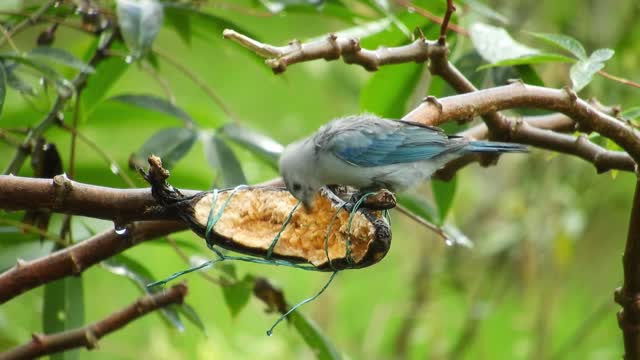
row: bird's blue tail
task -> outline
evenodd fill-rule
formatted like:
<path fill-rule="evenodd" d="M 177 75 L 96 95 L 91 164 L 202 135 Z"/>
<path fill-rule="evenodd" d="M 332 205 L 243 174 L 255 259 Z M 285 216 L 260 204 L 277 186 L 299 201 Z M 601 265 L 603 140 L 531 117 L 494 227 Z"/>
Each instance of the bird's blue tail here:
<path fill-rule="evenodd" d="M 520 144 L 499 142 L 485 141 L 471 141 L 464 147 L 464 151 L 469 152 L 497 152 L 501 153 L 512 152 L 528 152 L 528 148 L 525 146 Z"/>

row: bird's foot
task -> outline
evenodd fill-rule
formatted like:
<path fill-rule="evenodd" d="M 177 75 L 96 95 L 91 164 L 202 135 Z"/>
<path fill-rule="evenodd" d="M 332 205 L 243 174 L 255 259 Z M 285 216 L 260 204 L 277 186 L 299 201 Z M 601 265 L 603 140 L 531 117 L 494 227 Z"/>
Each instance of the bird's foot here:
<path fill-rule="evenodd" d="M 395 194 L 386 189 L 371 190 L 363 189 L 352 194 L 350 199 L 348 202 L 353 206 L 360 201 L 364 196 L 368 196 L 361 202 L 360 208 L 361 207 L 373 210 L 387 210 L 393 208 L 397 205 Z"/>

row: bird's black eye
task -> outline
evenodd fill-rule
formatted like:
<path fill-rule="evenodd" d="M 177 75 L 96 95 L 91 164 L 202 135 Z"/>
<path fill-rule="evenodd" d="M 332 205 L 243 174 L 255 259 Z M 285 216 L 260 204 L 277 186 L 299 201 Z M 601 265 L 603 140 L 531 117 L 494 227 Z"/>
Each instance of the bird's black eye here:
<path fill-rule="evenodd" d="M 292 187 L 293 190 L 295 191 L 299 191 L 301 188 L 301 184 L 297 183 L 294 183 Z"/>

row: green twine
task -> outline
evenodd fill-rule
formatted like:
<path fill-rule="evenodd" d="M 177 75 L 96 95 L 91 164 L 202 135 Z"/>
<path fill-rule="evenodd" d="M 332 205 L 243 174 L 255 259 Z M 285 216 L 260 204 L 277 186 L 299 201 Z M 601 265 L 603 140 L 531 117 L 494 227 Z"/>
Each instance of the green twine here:
<path fill-rule="evenodd" d="M 150 283 L 145 287 L 150 288 L 160 285 L 163 285 L 181 276 L 227 260 L 234 261 L 238 261 L 279 266 L 286 266 L 309 271 L 322 271 L 313 265 L 303 265 L 284 260 L 270 258 L 275 247 L 286 227 L 291 220 L 300 203 L 299 201 L 290 212 L 284 222 L 281 229 L 274 238 L 267 251 L 266 258 L 262 258 L 239 256 L 233 256 L 225 255 L 216 248 L 211 240 L 211 234 L 215 226 L 222 216 L 224 211 L 232 198 L 238 190 L 247 185 L 240 185 L 233 189 L 223 204 L 218 212 L 214 215 L 215 206 L 217 202 L 220 191 L 215 188 L 212 193 L 212 202 L 208 216 L 205 234 L 205 239 L 208 247 L 215 252 L 219 258 L 207 261 L 201 264 L 182 271 L 177 272 L 162 280 Z M 267 332 L 267 336 L 272 336 L 274 328 L 294 311 L 303 305 L 314 300 L 322 294 L 328 287 L 339 271 L 334 268 L 328 250 L 328 243 L 331 229 L 339 213 L 348 203 L 343 203 L 335 212 L 328 226 L 325 238 L 325 252 L 330 266 L 334 271 L 326 283 L 315 295 L 300 302 L 295 305 L 279 317 Z M 346 251 L 346 256 L 348 264 L 353 264 L 353 260 L 351 257 L 351 244 L 350 239 L 352 222 L 355 214 L 367 197 L 376 193 L 371 192 L 365 194 L 355 203 L 350 212 L 347 228 Z M 385 209 L 385 216 L 390 223 L 389 213 Z"/>
<path fill-rule="evenodd" d="M 272 241 L 267 251 L 266 258 L 270 259 L 273 251 L 282 234 L 289 223 L 293 217 L 294 212 L 295 212 L 301 203 L 299 200 L 298 202 L 293 208 L 288 215 L 283 224 L 281 228 Z"/>
<path fill-rule="evenodd" d="M 266 333 L 268 337 L 273 335 L 273 331 L 278 324 L 294 311 L 303 305 L 314 300 L 318 297 L 325 291 L 332 281 L 336 275 L 337 275 L 338 271 L 334 271 L 328 280 L 322 288 L 315 295 L 300 302 L 295 305 L 286 312 L 280 316 Z"/>
<path fill-rule="evenodd" d="M 351 244 L 350 240 L 351 232 L 351 228 L 352 222 L 356 212 L 362 204 L 366 199 L 368 197 L 375 194 L 377 192 L 368 192 L 363 195 L 354 205 L 350 212 L 347 228 L 346 250 L 345 256 L 348 264 L 353 264 L 353 260 L 351 257 Z"/>
<path fill-rule="evenodd" d="M 334 223 L 341 210 L 344 208 L 347 203 L 345 202 L 339 207 L 338 208 L 331 219 L 326 232 L 324 246 L 325 254 L 330 266 L 334 271 L 336 270 L 333 265 L 332 260 L 329 255 L 328 247 L 329 243 L 329 239 L 331 230 Z"/>

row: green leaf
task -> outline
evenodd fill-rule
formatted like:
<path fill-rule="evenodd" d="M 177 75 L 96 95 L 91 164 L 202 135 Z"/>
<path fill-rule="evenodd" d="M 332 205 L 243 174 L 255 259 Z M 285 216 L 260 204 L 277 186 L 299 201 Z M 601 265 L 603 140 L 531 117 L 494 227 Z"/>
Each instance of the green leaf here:
<path fill-rule="evenodd" d="M 245 177 L 240 164 L 237 158 L 229 146 L 219 136 L 203 133 L 202 139 L 204 143 L 204 149 L 207 160 L 212 168 L 216 171 L 218 178 L 215 185 L 224 188 L 228 188 L 248 183 Z"/>
<path fill-rule="evenodd" d="M 199 11 L 198 9 L 188 5 L 176 3 L 164 3 L 164 10 L 167 16 L 178 17 L 188 17 L 190 20 L 190 32 L 191 36 L 197 36 L 208 40 L 212 37 L 220 37 L 223 30 L 228 28 L 233 29 L 254 39 L 259 40 L 260 37 L 242 27 L 237 24 L 226 19 L 207 12 Z"/>
<path fill-rule="evenodd" d="M 193 307 L 186 303 L 182 303 L 182 304 L 178 306 L 178 312 L 186 318 L 206 335 L 207 333 L 206 327 L 204 323 L 199 315 Z"/>
<path fill-rule="evenodd" d="M 135 260 L 123 254 L 119 254 L 101 263 L 102 268 L 116 275 L 125 277 L 131 281 L 143 294 L 151 294 L 163 291 L 161 287 L 147 288 L 146 285 L 153 282 L 154 278 L 150 271 L 143 265 Z M 160 313 L 163 319 L 168 325 L 181 331 L 184 331 L 184 326 L 178 314 L 179 308 L 178 306 L 165 307 L 160 309 Z"/>
<path fill-rule="evenodd" d="M 572 88 L 577 92 L 581 90 L 591 82 L 595 73 L 596 73 L 604 67 L 604 63 L 600 62 L 592 62 L 588 60 L 580 60 L 570 68 L 570 76 L 572 83 Z"/>
<path fill-rule="evenodd" d="M 409 95 L 413 93 L 414 89 L 419 81 L 425 65 L 423 64 L 408 63 L 380 68 L 369 80 L 361 91 L 360 100 L 361 109 L 388 118 L 401 118 L 405 113 L 407 109 Z"/>
<path fill-rule="evenodd" d="M 469 6 L 470 10 L 475 12 L 489 19 L 497 21 L 505 25 L 509 23 L 509 19 L 505 16 L 499 13 L 493 9 L 481 2 L 476 0 L 465 0 L 464 3 Z"/>
<path fill-rule="evenodd" d="M 414 193 L 402 193 L 397 195 L 397 199 L 399 204 L 403 206 L 414 214 L 430 222 L 434 223 L 439 216 L 438 211 L 434 206 L 427 202 L 423 197 L 418 194 Z"/>
<path fill-rule="evenodd" d="M 292 324 L 308 346 L 311 348 L 317 359 L 342 359 L 338 351 L 328 338 L 324 335 L 316 324 L 311 320 L 298 311 L 294 311 L 289 315 L 288 320 Z"/>
<path fill-rule="evenodd" d="M 518 74 L 520 79 L 527 84 L 539 86 L 545 86 L 543 81 L 533 67 L 529 65 L 518 65 L 514 67 Z"/>
<path fill-rule="evenodd" d="M 163 164 L 166 169 L 170 169 L 189 152 L 197 138 L 197 132 L 192 129 L 184 128 L 166 128 L 157 132 L 148 139 L 136 153 L 132 154 L 129 160 L 129 166 L 133 168 L 140 167 L 144 167 L 147 162 L 147 158 L 151 155 L 155 155 L 161 157 Z"/>
<path fill-rule="evenodd" d="M 29 58 L 25 56 L 12 53 L 8 53 L 0 53 L 0 59 L 4 59 L 11 60 L 23 64 L 32 68 L 37 71 L 48 80 L 54 83 L 59 87 L 67 86 L 69 82 L 60 74 L 55 70 L 46 64 L 37 59 Z"/>
<path fill-rule="evenodd" d="M 528 32 L 526 33 L 530 35 L 544 41 L 545 42 L 563 49 L 573 54 L 577 59 L 582 60 L 587 60 L 586 52 L 582 44 L 576 39 L 566 35 L 558 34 Z"/>
<path fill-rule="evenodd" d="M 605 48 L 595 50 L 590 56 L 589 59 L 592 62 L 604 62 L 612 58 L 615 53 L 615 51 L 611 49 Z"/>
<path fill-rule="evenodd" d="M 129 49 L 131 57 L 136 60 L 144 56 L 151 47 L 162 26 L 164 14 L 163 7 L 161 3 L 155 0 L 117 0 L 117 16 L 120 29 L 126 44 Z"/>
<path fill-rule="evenodd" d="M 236 317 L 243 308 L 247 305 L 253 290 L 254 279 L 251 275 L 246 275 L 242 280 L 234 282 L 233 284 L 224 286 L 222 288 L 224 299 L 231 313 L 232 317 Z"/>
<path fill-rule="evenodd" d="M 457 184 L 457 178 L 455 177 L 449 181 L 432 180 L 431 184 L 434 197 L 436 203 L 438 208 L 438 218 L 439 220 L 438 225 L 442 225 L 445 221 L 450 209 L 453 202 Z"/>
<path fill-rule="evenodd" d="M 17 66 L 16 64 L 10 65 L 4 64 L 4 69 L 6 84 L 11 88 L 24 94 L 32 95 L 36 94 L 35 93 L 32 86 L 24 80 L 18 76 L 16 72 Z"/>
<path fill-rule="evenodd" d="M 122 75 L 126 72 L 128 65 L 124 60 L 118 57 L 108 57 L 99 63 L 96 67 L 95 72 L 90 78 L 82 92 L 80 99 L 84 116 L 86 116 L 94 109 L 96 105 L 100 103 L 108 92 Z M 88 51 L 86 57 L 87 58 L 93 54 L 100 43 L 100 39 L 96 39 Z M 115 42 L 111 47 L 113 51 L 117 52 L 126 50 L 124 46 L 121 42 Z"/>
<path fill-rule="evenodd" d="M 109 99 L 131 105 L 166 114 L 182 120 L 188 128 L 194 126 L 194 120 L 185 111 L 180 108 L 161 98 L 154 95 L 144 94 L 124 94 L 116 96 Z"/>
<path fill-rule="evenodd" d="M 556 62 L 562 62 L 571 63 L 576 61 L 571 58 L 559 54 L 547 53 L 539 53 L 535 54 L 525 55 L 515 58 L 501 60 L 493 63 L 487 64 L 481 66 L 476 70 L 481 70 L 494 67 L 500 67 L 520 65 L 526 65 L 543 63 Z"/>
<path fill-rule="evenodd" d="M 43 315 L 43 333 L 50 334 L 80 327 L 84 325 L 84 299 L 82 277 L 69 277 L 45 284 L 44 292 Z M 53 355 L 50 358 L 56 360 L 69 359 L 78 359 L 80 350 L 73 350 Z"/>
<path fill-rule="evenodd" d="M 525 56 L 531 56 L 540 52 L 538 49 L 532 48 L 522 44 L 513 39 L 505 29 L 482 23 L 473 23 L 469 29 L 472 42 L 475 48 L 482 57 L 487 61 L 491 63 L 496 63 L 503 60 L 519 58 Z"/>
<path fill-rule="evenodd" d="M 625 110 L 620 113 L 620 116 L 624 118 L 632 121 L 640 119 L 640 106 L 634 106 L 636 107 L 632 107 Z"/>
<path fill-rule="evenodd" d="M 278 159 L 284 148 L 281 144 L 269 137 L 247 128 L 241 127 L 233 123 L 229 123 L 222 127 L 220 131 L 220 134 L 251 151 L 260 157 L 275 169 L 278 169 Z"/>
<path fill-rule="evenodd" d="M 167 7 L 165 9 L 165 14 L 167 21 L 168 25 L 172 27 L 173 29 L 185 44 L 191 45 L 192 31 L 191 27 L 191 23 L 189 15 L 185 12 L 173 11 L 173 8 Z"/>
<path fill-rule="evenodd" d="M 27 52 L 27 57 L 43 60 L 48 60 L 88 73 L 94 73 L 95 69 L 84 62 L 66 50 L 60 48 L 44 47 L 37 47 Z"/>

